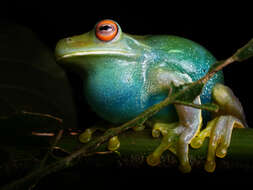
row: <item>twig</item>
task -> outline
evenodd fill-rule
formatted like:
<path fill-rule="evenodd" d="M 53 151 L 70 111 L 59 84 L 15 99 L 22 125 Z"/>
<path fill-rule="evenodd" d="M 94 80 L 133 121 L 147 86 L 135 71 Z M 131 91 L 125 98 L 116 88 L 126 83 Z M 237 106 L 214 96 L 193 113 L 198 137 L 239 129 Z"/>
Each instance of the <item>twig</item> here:
<path fill-rule="evenodd" d="M 41 162 L 40 167 L 41 169 L 45 164 L 47 159 L 50 154 L 61 138 L 63 134 L 64 130 L 63 129 L 59 130 L 59 131 L 54 141 L 51 145 L 49 150 Z"/>
<path fill-rule="evenodd" d="M 231 57 L 230 57 L 224 61 L 216 67 L 215 68 L 210 70 L 206 75 L 197 81 L 197 82 L 201 82 L 205 83 L 210 79 L 219 71 L 223 69 L 223 68 L 236 61 L 232 55 Z M 219 63 L 218 61 L 217 63 Z"/>
<path fill-rule="evenodd" d="M 64 130 L 63 129 L 59 130 L 59 131 L 54 141 L 51 145 L 50 148 L 44 157 L 40 164 L 40 168 L 39 166 L 40 169 L 43 168 L 50 154 L 54 148 L 61 138 L 63 134 Z M 37 178 L 35 183 L 30 186 L 29 189 L 30 190 L 32 190 L 38 183 L 40 178 Z"/>
<path fill-rule="evenodd" d="M 215 104 L 197 104 L 188 102 L 180 101 L 177 100 L 173 102 L 173 104 L 177 104 L 189 106 L 195 108 L 209 111 L 214 112 L 218 112 L 219 108 L 219 106 Z"/>
<path fill-rule="evenodd" d="M 61 118 L 54 116 L 53 116 L 49 114 L 38 113 L 25 111 L 21 111 L 21 114 L 30 115 L 34 116 L 38 116 L 48 118 L 53 119 L 59 122 L 59 123 L 63 123 L 63 120 Z"/>
<path fill-rule="evenodd" d="M 50 136 L 51 137 L 56 135 L 53 133 L 49 133 L 41 132 L 43 133 L 37 132 L 32 132 L 32 135 L 37 136 L 48 136 L 49 137 Z"/>

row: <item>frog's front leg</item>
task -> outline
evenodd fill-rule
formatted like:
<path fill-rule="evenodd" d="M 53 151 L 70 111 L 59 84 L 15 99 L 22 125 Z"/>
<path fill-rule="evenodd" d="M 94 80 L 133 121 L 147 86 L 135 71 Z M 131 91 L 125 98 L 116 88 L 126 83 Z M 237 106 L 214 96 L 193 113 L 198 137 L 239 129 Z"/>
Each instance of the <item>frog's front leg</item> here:
<path fill-rule="evenodd" d="M 180 164 L 180 170 L 184 172 L 189 172 L 191 169 L 189 161 L 188 152 L 189 146 L 188 146 L 199 131 L 201 127 L 202 123 L 202 119 L 201 110 L 185 106 L 179 105 L 175 105 L 179 118 L 179 128 L 182 128 L 182 133 L 181 133 L 179 138 L 177 150 L 177 154 Z M 198 98 L 193 102 L 196 104 L 201 104 L 200 97 L 196 97 Z"/>
<path fill-rule="evenodd" d="M 165 150 L 169 150 L 176 154 L 178 158 L 180 163 L 179 168 L 182 172 L 190 172 L 191 168 L 188 155 L 189 145 L 200 129 L 202 122 L 201 110 L 194 108 L 186 106 L 180 105 L 175 105 L 176 110 L 178 114 L 179 120 L 177 123 L 168 124 L 162 123 L 157 123 L 155 124 L 152 132 L 154 137 L 157 137 L 157 132 L 161 132 L 163 136 L 162 142 L 153 153 L 148 156 L 147 161 L 148 164 L 153 166 L 159 164 L 160 160 L 160 157 Z M 200 97 L 197 97 L 193 103 L 200 104 Z"/>
<path fill-rule="evenodd" d="M 219 105 L 219 112 L 215 115 L 214 119 L 209 122 L 208 123 L 206 128 L 198 134 L 198 136 L 192 141 L 191 146 L 194 148 L 199 148 L 203 144 L 205 137 L 210 137 L 208 152 L 207 158 L 205 166 L 205 170 L 209 172 L 213 172 L 216 166 L 215 161 L 215 155 L 221 158 L 225 157 L 228 148 L 230 144 L 231 137 L 233 128 L 237 127 L 238 128 L 242 128 L 247 126 L 244 114 L 243 109 L 238 99 L 236 98 L 231 89 L 221 84 L 216 84 L 213 89 L 212 94 L 214 102 Z"/>
<path fill-rule="evenodd" d="M 147 163 L 152 166 L 158 165 L 160 161 L 161 156 L 164 151 L 169 150 L 176 154 L 179 160 L 179 169 L 183 172 L 190 172 L 191 170 L 188 154 L 189 145 L 201 128 L 202 120 L 201 110 L 187 106 L 179 105 L 174 105 L 179 119 L 177 123 L 168 124 L 162 123 L 156 123 L 153 128 L 153 132 L 152 133 L 154 137 L 158 137 L 159 131 L 163 136 L 162 141 L 155 151 L 147 157 Z M 161 87 L 164 89 L 169 88 L 172 81 L 175 85 L 179 85 L 187 82 L 191 82 L 191 79 L 185 74 L 173 71 L 167 71 L 159 69 L 152 75 L 153 81 L 155 78 L 154 85 Z M 201 104 L 200 97 L 197 97 L 194 101 L 195 104 Z"/>

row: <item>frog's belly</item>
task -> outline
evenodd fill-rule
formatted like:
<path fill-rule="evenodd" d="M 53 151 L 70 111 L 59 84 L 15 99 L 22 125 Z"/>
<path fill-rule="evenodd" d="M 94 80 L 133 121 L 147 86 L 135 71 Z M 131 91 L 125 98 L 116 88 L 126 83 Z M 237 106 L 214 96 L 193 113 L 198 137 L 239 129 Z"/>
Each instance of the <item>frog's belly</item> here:
<path fill-rule="evenodd" d="M 134 90 L 133 88 L 129 89 L 123 88 L 125 89 L 118 89 L 118 90 L 110 88 L 100 89 L 96 88 L 96 90 L 91 91 L 87 91 L 86 96 L 88 102 L 91 107 L 98 115 L 104 119 L 113 123 L 122 123 L 130 120 L 134 118 L 144 111 L 150 106 L 161 101 L 165 97 L 159 96 L 151 98 L 143 98 L 143 95 L 140 90 Z M 165 121 L 170 121 L 175 120 L 176 115 L 173 106 L 166 108 L 161 111 L 154 116 L 154 120 Z"/>
<path fill-rule="evenodd" d="M 119 81 L 104 81 L 103 84 L 93 84 L 97 81 L 93 81 L 88 84 L 85 89 L 87 101 L 93 110 L 101 117 L 111 122 L 116 123 L 121 123 L 129 120 L 133 118 L 145 110 L 146 107 L 145 103 L 141 102 L 141 93 L 140 88 L 142 87 L 137 84 L 133 85 L 124 85 L 124 83 L 120 84 Z"/>
<path fill-rule="evenodd" d="M 91 107 L 99 116 L 108 121 L 116 124 L 126 122 L 134 118 L 144 111 L 149 107 L 159 102 L 165 98 L 164 96 L 160 96 L 149 98 L 146 100 L 141 100 L 141 96 L 139 92 L 126 90 L 124 94 L 116 92 L 111 92 L 107 95 L 106 90 L 100 92 L 97 90 L 90 93 L 86 93 L 86 97 L 88 102 Z M 173 122 L 177 120 L 177 115 L 174 106 L 170 106 L 165 108 L 152 117 L 152 120 L 163 122 Z"/>
<path fill-rule="evenodd" d="M 85 92 L 87 101 L 91 107 L 100 117 L 113 123 L 122 123 L 131 120 L 144 111 L 149 107 L 165 98 L 165 95 L 157 95 L 153 97 L 149 97 L 149 92 L 145 89 L 142 80 L 137 80 L 127 81 L 123 72 L 115 81 L 116 76 L 102 76 L 104 77 L 97 76 L 90 79 L 85 83 Z M 163 110 L 157 114 L 156 113 L 155 119 L 163 120 L 167 120 L 172 116 L 173 118 L 175 114 L 171 114 L 173 109 L 171 107 Z M 131 79 L 137 76 L 130 76 Z"/>

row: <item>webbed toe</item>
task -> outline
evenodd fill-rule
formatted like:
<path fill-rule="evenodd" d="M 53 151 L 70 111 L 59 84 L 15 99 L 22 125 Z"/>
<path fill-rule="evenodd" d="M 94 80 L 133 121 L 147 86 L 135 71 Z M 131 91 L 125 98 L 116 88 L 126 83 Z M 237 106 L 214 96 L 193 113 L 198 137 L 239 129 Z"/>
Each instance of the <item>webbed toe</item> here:
<path fill-rule="evenodd" d="M 147 164 L 151 166 L 155 166 L 159 164 L 162 154 L 167 150 L 168 150 L 175 154 L 178 158 L 180 164 L 179 165 L 179 169 L 184 173 L 190 172 L 191 171 L 191 167 L 189 162 L 188 153 L 188 147 L 189 143 L 187 139 L 184 138 L 184 136 L 187 132 L 186 128 L 182 126 L 178 123 L 167 124 L 161 123 L 157 123 L 154 127 L 152 133 L 153 137 L 158 137 L 161 133 L 163 137 L 160 144 L 147 158 Z"/>
<path fill-rule="evenodd" d="M 200 132 L 198 136 L 194 138 L 191 144 L 192 148 L 199 148 L 203 143 L 206 137 L 210 137 L 210 139 L 208 149 L 207 159 L 205 165 L 205 170 L 208 172 L 212 172 L 214 171 L 216 167 L 215 156 L 222 158 L 226 157 L 228 146 L 229 148 L 233 128 L 243 128 L 244 126 L 240 120 L 233 116 L 227 115 L 225 116 L 221 116 L 217 117 L 208 123 L 206 128 L 202 131 Z"/>

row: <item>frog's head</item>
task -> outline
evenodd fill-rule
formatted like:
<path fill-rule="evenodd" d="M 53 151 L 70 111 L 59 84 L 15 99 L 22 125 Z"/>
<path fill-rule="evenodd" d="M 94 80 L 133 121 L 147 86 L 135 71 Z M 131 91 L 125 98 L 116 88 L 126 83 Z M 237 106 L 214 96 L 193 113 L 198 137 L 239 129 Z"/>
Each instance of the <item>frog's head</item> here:
<path fill-rule="evenodd" d="M 57 43 L 55 53 L 57 61 L 62 64 L 66 66 L 79 67 L 86 69 L 90 69 L 104 63 L 108 63 L 116 65 L 130 63 L 128 64 L 138 63 L 145 53 L 150 48 L 144 42 L 145 36 L 135 36 L 126 34 L 122 32 L 120 27 L 115 21 L 109 20 L 102 20 L 95 25 L 94 29 L 89 32 L 84 34 L 66 38 L 61 40 Z"/>

